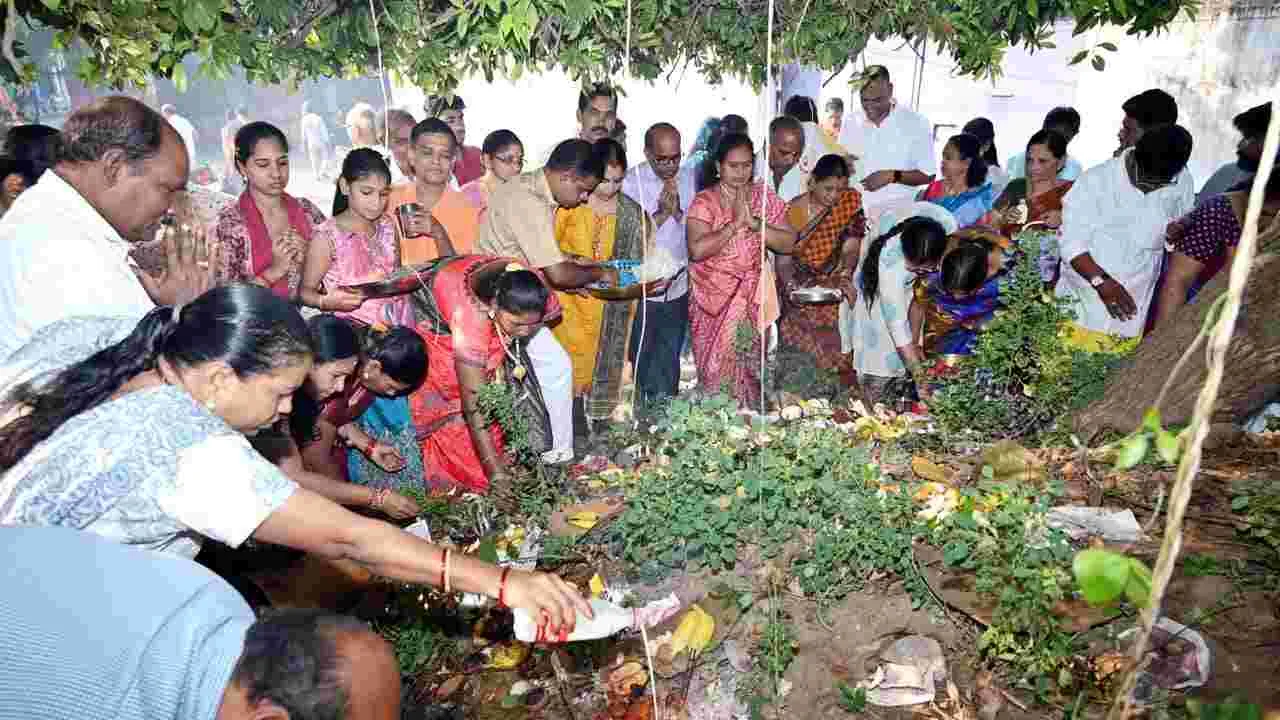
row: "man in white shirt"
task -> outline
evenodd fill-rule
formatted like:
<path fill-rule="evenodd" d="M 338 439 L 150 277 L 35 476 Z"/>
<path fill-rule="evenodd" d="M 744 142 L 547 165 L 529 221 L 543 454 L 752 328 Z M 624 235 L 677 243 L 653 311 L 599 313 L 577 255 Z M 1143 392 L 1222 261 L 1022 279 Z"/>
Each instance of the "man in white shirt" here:
<path fill-rule="evenodd" d="M 1063 268 L 1056 295 L 1077 300 L 1074 342 L 1085 350 L 1107 349 L 1107 335 L 1129 338 L 1140 338 L 1152 300 L 1164 251 L 1166 226 L 1192 208 L 1195 192 L 1184 171 L 1191 153 L 1192 139 L 1188 131 L 1174 124 L 1147 129 L 1134 147 L 1116 157 L 1083 173 L 1065 197 L 1060 245 Z"/>
<path fill-rule="evenodd" d="M 756 155 L 756 180 L 764 182 L 787 203 L 807 191 L 807 173 L 800 161 L 805 152 L 806 140 L 804 128 L 799 120 L 789 114 L 774 118 L 769 127 L 768 157 L 763 157 L 764 149 Z"/>
<path fill-rule="evenodd" d="M 688 258 L 685 214 L 695 195 L 695 170 L 690 167 L 681 167 L 681 135 L 675 127 L 667 123 L 656 123 L 645 134 L 645 162 L 633 167 L 624 178 L 623 192 L 641 205 L 657 227 L 655 242 L 658 252 L 664 252 L 680 266 L 679 273 L 661 296 L 647 299 L 642 312 L 637 312 L 633 325 L 630 353 L 641 402 L 650 403 L 675 396 L 678 391 L 680 372 L 679 360 L 689 325 L 689 287 L 687 271 Z"/>
<path fill-rule="evenodd" d="M 860 79 L 859 98 L 862 112 L 849 112 L 844 119 L 839 142 L 856 157 L 859 172 L 865 173 L 861 181 L 863 205 L 866 211 L 869 227 L 877 227 L 879 215 L 885 210 L 899 204 L 909 204 L 917 193 L 915 187 L 928 184 L 936 167 L 931 124 L 924 116 L 896 104 L 889 72 L 884 66 L 871 66 Z"/>
<path fill-rule="evenodd" d="M 59 161 L 35 186 L 21 195 L 0 221 L 0 357 L 7 357 L 43 326 L 74 316 L 141 316 L 158 304 L 182 303 L 202 293 L 209 285 L 208 259 L 192 257 L 193 248 L 186 244 L 180 257 L 171 256 L 168 268 L 158 277 L 134 270 L 129 258 L 130 241 L 142 238 L 146 227 L 158 221 L 187 182 L 188 157 L 180 135 L 159 114 L 132 98 L 111 96 L 85 106 L 68 118 L 63 127 Z"/>
<path fill-rule="evenodd" d="M 413 115 L 403 109 L 389 109 L 386 114 L 390 139 L 390 148 L 394 162 L 391 162 L 392 184 L 415 179 L 412 162 L 413 153 L 412 132 L 417 123 Z"/>
<path fill-rule="evenodd" d="M 327 125 L 322 117 L 313 111 L 310 102 L 304 102 L 301 108 L 300 128 L 305 152 L 309 160 L 313 175 L 319 178 L 325 172 L 332 150 L 331 138 Z"/>
<path fill-rule="evenodd" d="M 161 109 L 161 113 L 177 132 L 185 144 L 188 157 L 189 170 L 197 168 L 196 153 L 196 139 L 197 133 L 193 124 L 186 118 L 178 114 L 175 106 L 171 104 L 164 104 Z"/>

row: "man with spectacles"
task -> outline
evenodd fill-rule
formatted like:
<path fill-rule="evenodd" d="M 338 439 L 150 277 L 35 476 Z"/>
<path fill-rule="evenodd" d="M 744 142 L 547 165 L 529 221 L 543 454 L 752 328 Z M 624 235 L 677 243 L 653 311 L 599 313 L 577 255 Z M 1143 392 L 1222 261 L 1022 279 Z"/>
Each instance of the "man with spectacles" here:
<path fill-rule="evenodd" d="M 1180 181 L 1192 150 L 1192 136 L 1179 125 L 1164 125 L 1146 129 L 1132 149 L 1083 173 L 1065 197 L 1060 245 L 1064 266 L 1056 290 L 1057 296 L 1075 299 L 1077 319 L 1072 323 L 1070 343 L 1088 351 L 1113 351 L 1137 345 L 1154 295 L 1165 246 L 1165 234 L 1168 224 L 1191 209 L 1195 197 L 1191 185 Z M 1116 344 L 1115 336 L 1128 340 Z"/>
<path fill-rule="evenodd" d="M 638 390 L 643 403 L 648 404 L 677 395 L 680 372 L 679 360 L 689 323 L 686 227 L 685 214 L 695 194 L 695 168 L 682 166 L 681 134 L 672 124 L 663 122 L 651 126 L 645 134 L 644 150 L 646 161 L 632 168 L 624 177 L 623 192 L 642 206 L 657 226 L 656 239 L 657 251 L 669 254 L 680 266 L 679 274 L 670 284 L 662 296 L 647 299 L 643 313 L 637 313 L 632 332 L 631 356 Z"/>

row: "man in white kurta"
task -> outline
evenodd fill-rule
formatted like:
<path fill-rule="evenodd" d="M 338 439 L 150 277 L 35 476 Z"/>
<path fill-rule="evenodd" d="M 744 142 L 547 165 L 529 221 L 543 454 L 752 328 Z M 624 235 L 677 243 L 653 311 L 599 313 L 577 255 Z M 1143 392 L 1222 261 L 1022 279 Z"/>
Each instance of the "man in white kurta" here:
<path fill-rule="evenodd" d="M 133 99 L 108 96 L 80 109 L 64 123 L 60 161 L 31 189 L 22 194 L 0 221 L 0 360 L 22 346 L 39 328 L 73 316 L 141 316 L 156 306 L 157 299 L 168 305 L 177 297 L 153 282 L 149 292 L 131 266 L 127 238 L 139 238 L 144 228 L 158 221 L 187 182 L 187 153 L 177 132 L 159 114 Z M 130 162 L 125 151 L 147 154 L 144 158 Z"/>
<path fill-rule="evenodd" d="M 1154 294 L 1165 246 L 1165 230 L 1169 223 L 1189 211 L 1194 204 L 1194 188 L 1184 168 L 1191 151 L 1191 136 L 1181 126 L 1166 126 L 1146 132 L 1135 147 L 1083 173 L 1065 197 L 1060 242 L 1062 270 L 1055 294 L 1076 300 L 1076 325 L 1085 331 L 1128 338 L 1141 337 Z"/>

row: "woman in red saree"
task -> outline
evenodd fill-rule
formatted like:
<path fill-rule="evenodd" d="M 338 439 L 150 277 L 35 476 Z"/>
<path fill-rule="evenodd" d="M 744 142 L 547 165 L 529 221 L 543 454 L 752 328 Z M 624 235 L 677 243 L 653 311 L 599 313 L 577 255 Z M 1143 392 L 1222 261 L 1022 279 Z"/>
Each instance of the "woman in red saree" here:
<path fill-rule="evenodd" d="M 412 295 L 417 330 L 427 343 L 429 369 L 424 384 L 410 396 L 410 412 L 421 447 L 427 489 L 460 488 L 475 492 L 490 492 L 501 499 L 510 499 L 511 485 L 499 427 L 487 421 L 476 403 L 481 386 L 493 382 L 513 340 L 529 338 L 547 322 L 560 317 L 560 306 L 539 275 L 507 259 L 480 255 L 442 257 L 417 271 L 423 288 Z"/>
<path fill-rule="evenodd" d="M 696 195 L 687 211 L 691 288 L 691 337 L 700 387 L 710 392 L 725 391 L 750 408 L 760 404 L 760 350 L 764 335 L 779 316 L 779 304 L 772 264 L 762 265 L 761 216 L 766 224 L 763 241 L 775 253 L 790 254 L 797 236 L 786 219 L 786 204 L 761 182 L 753 182 L 754 145 L 745 134 L 728 134 L 719 141 L 709 173 L 709 187 Z"/>
<path fill-rule="evenodd" d="M 865 229 L 865 220 L 859 191 L 848 187 L 849 168 L 844 156 L 829 154 L 819 159 L 810 175 L 808 191 L 793 200 L 787 210 L 790 225 L 799 229 L 797 242 L 791 256 L 778 258 L 778 270 L 783 286 L 783 300 L 786 310 L 780 323 L 781 343 L 813 356 L 817 366 L 829 370 L 851 370 L 850 357 L 842 352 L 839 325 L 839 304 L 801 305 L 790 302 L 789 293 L 791 289 L 817 285 L 841 290 L 850 304 L 854 302 L 853 274 L 857 265 Z"/>
<path fill-rule="evenodd" d="M 289 149 L 287 139 L 277 127 L 265 122 L 251 122 L 240 128 L 235 137 L 236 170 L 245 178 L 246 188 L 236 203 L 223 208 L 215 225 L 216 259 L 215 279 L 220 284 L 247 281 L 267 287 L 283 298 L 294 299 L 298 293 L 306 251 L 315 228 L 325 222 L 325 214 L 308 200 L 291 197 L 285 190 L 289 180 Z"/>

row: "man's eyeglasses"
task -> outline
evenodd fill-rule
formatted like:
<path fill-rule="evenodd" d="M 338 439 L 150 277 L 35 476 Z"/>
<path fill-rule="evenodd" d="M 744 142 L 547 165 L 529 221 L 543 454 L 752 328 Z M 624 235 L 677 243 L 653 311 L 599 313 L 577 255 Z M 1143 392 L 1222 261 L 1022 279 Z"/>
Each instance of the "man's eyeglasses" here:
<path fill-rule="evenodd" d="M 495 159 L 509 165 L 520 167 L 524 167 L 524 158 L 521 156 L 510 156 L 494 155 Z"/>
<path fill-rule="evenodd" d="M 655 165 L 674 166 L 679 164 L 682 157 L 681 153 L 676 155 L 662 156 L 653 156 L 652 161 Z"/>

